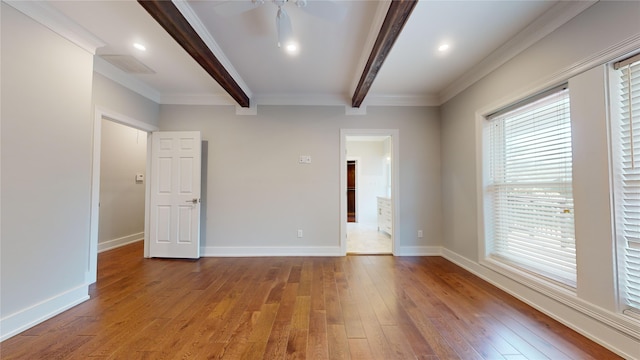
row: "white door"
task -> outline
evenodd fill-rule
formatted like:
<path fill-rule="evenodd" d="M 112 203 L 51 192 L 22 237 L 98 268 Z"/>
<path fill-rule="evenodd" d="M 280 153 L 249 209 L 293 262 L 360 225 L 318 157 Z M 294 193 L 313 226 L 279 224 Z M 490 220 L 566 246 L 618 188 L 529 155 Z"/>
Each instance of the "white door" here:
<path fill-rule="evenodd" d="M 200 202 L 201 180 L 201 137 L 200 132 L 152 132 L 151 164 L 151 177 L 149 253 L 149 257 L 178 258 L 200 258 Z"/>

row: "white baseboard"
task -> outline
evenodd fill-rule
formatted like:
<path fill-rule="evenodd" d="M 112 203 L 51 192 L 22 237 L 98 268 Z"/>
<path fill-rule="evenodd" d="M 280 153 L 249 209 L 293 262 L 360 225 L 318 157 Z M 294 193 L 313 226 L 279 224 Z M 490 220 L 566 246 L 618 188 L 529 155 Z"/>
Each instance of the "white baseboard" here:
<path fill-rule="evenodd" d="M 110 250 L 142 240 L 144 239 L 144 232 L 141 232 L 133 234 L 127 236 L 98 243 L 98 254 L 105 251 Z"/>
<path fill-rule="evenodd" d="M 438 246 L 402 246 L 396 256 L 442 256 L 442 247 Z"/>
<path fill-rule="evenodd" d="M 443 257 L 513 296 L 590 339 L 629 360 L 640 360 L 637 350 L 640 349 L 640 339 L 634 325 L 629 323 L 619 315 L 603 309 L 597 308 L 593 305 L 579 299 L 575 299 L 570 303 L 559 297 L 554 297 L 505 277 L 488 268 L 455 253 L 443 247 L 442 255 Z M 529 296 L 534 292 L 536 296 Z"/>
<path fill-rule="evenodd" d="M 89 299 L 88 290 L 88 285 L 85 284 L 24 309 L 0 319 L 0 341 L 3 341 L 61 313 Z"/>
<path fill-rule="evenodd" d="M 275 256 L 342 256 L 341 250 L 340 246 L 313 247 L 219 247 L 213 246 L 215 247 L 201 247 L 201 257 L 252 257 Z"/>

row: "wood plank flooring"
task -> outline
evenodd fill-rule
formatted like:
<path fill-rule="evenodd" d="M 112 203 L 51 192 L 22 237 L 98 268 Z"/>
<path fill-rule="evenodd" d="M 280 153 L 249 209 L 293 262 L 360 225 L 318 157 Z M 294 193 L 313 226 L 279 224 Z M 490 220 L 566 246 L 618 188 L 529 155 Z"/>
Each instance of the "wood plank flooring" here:
<path fill-rule="evenodd" d="M 197 261 L 181 260 L 142 259 L 142 242 L 99 254 L 98 282 L 91 287 L 90 300 L 0 344 L 0 359 L 358 359 L 501 359 L 510 360 L 531 359 L 620 359 L 613 353 L 440 257 L 353 256 L 329 258 L 300 257 L 236 258 L 204 258 Z"/>

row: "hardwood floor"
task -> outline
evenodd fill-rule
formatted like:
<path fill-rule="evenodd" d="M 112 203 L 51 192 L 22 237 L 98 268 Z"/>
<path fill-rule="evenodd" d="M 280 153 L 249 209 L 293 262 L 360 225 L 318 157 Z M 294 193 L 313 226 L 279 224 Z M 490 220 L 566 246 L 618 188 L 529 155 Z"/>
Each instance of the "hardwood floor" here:
<path fill-rule="evenodd" d="M 98 283 L 91 287 L 91 300 L 84 303 L 0 344 L 0 358 L 7 359 L 381 359 L 554 359 L 619 359 L 616 355 L 442 258 L 432 257 L 353 256 L 330 258 L 298 257 L 272 258 L 204 258 L 197 261 L 181 260 L 142 259 L 142 243 L 137 243 L 99 255 Z"/>

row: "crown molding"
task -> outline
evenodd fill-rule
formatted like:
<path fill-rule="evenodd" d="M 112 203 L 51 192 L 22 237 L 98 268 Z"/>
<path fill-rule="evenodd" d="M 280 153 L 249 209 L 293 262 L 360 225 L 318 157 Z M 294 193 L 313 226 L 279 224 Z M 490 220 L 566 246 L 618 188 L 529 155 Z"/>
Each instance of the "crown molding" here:
<path fill-rule="evenodd" d="M 254 102 L 258 105 L 281 105 L 304 106 L 329 106 L 338 105 L 342 106 L 350 102 L 347 96 L 343 94 L 342 95 L 326 93 L 315 93 L 313 94 L 256 94 L 254 97 Z"/>
<path fill-rule="evenodd" d="M 94 56 L 94 72 L 98 73 L 123 86 L 159 104 L 160 104 L 162 99 L 160 92 L 130 75 L 117 68 L 98 56 Z"/>
<path fill-rule="evenodd" d="M 172 0 L 173 3 L 184 17 L 223 66 L 249 98 L 252 98 L 252 93 L 248 86 L 226 56 L 211 34 L 201 20 L 196 14 L 192 7 L 185 0 Z"/>
<path fill-rule="evenodd" d="M 1 0 L 4 2 L 44 26 L 90 53 L 95 55 L 97 49 L 106 45 L 104 42 L 69 18 L 52 7 L 44 1 Z"/>
<path fill-rule="evenodd" d="M 266 94 L 264 95 L 256 94 L 252 102 L 252 106 L 241 114 L 253 113 L 256 105 L 297 106 L 342 106 L 351 107 L 349 99 L 346 95 L 327 94 L 319 94 Z M 125 84 L 126 79 L 118 80 L 114 79 L 112 75 L 104 75 L 115 81 L 161 104 L 186 105 L 209 105 L 220 106 L 237 105 L 227 94 L 209 94 L 205 93 L 195 94 L 188 93 L 178 94 L 160 94 L 156 92 L 150 94 L 148 89 L 146 90 L 134 89 L 131 84 Z M 363 105 L 374 106 L 439 106 L 438 96 L 416 96 L 380 95 L 369 95 Z"/>
<path fill-rule="evenodd" d="M 363 104 L 371 106 L 438 106 L 441 104 L 438 96 L 432 95 L 383 95 L 369 94 L 363 103 Z"/>
<path fill-rule="evenodd" d="M 586 0 L 584 1 L 560 1 L 516 35 L 480 62 L 470 69 L 458 79 L 445 88 L 439 95 L 439 104 L 443 104 L 495 70 L 522 52 L 581 13 L 599 1 L 600 0 Z"/>
<path fill-rule="evenodd" d="M 190 105 L 236 105 L 237 103 L 227 94 L 202 93 L 198 94 L 183 94 L 175 93 L 173 94 L 162 94 L 160 98 L 160 104 Z"/>

